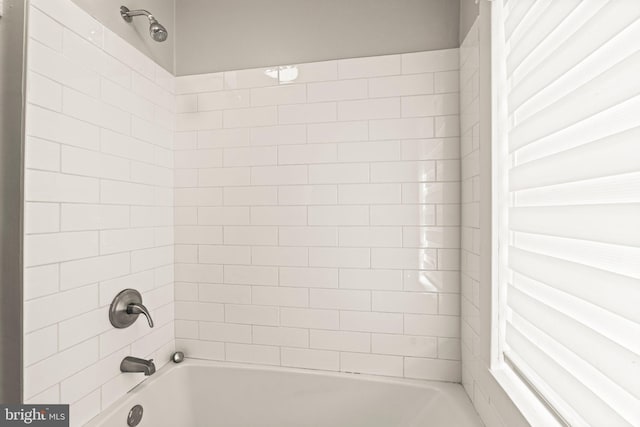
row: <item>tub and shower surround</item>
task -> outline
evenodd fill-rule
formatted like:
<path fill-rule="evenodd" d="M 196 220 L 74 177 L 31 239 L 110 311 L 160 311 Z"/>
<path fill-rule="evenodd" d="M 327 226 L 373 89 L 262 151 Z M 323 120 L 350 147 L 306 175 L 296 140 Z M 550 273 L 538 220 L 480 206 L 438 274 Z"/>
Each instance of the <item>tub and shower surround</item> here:
<path fill-rule="evenodd" d="M 459 252 L 460 199 L 458 49 L 343 60 L 181 77 L 176 79 L 177 123 L 175 160 L 176 316 L 176 345 L 195 358 L 451 381 L 460 381 Z"/>
<path fill-rule="evenodd" d="M 129 355 L 156 359 L 156 365 L 161 368 L 174 348 L 173 269 L 173 131 L 175 103 L 173 92 L 174 77 L 104 27 L 68 0 L 32 0 L 29 9 L 29 24 L 25 160 L 24 321 L 24 400 L 31 403 L 70 403 L 72 425 L 82 425 L 145 378 L 138 374 L 121 374 L 118 367 L 122 358 Z M 113 297 L 121 290 L 129 287 L 139 289 L 156 325 L 152 330 L 141 318 L 129 329 L 115 330 L 108 321 L 108 307 Z"/>

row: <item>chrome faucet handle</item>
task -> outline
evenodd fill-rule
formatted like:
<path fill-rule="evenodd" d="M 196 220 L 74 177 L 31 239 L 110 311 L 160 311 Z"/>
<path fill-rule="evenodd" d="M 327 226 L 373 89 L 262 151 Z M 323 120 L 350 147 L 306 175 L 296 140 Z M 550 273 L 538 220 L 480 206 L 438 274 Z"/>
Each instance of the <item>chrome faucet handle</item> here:
<path fill-rule="evenodd" d="M 126 313 L 131 314 L 142 314 L 147 318 L 150 329 L 154 327 L 154 324 L 150 314 L 148 310 L 143 304 L 139 303 L 131 303 L 127 305 Z"/>
<path fill-rule="evenodd" d="M 143 304 L 141 294 L 137 291 L 133 289 L 125 289 L 116 295 L 109 309 L 109 318 L 112 325 L 117 328 L 126 328 L 132 325 L 138 318 L 141 313 L 146 317 L 150 327 L 154 327 L 154 323 L 148 310 Z"/>

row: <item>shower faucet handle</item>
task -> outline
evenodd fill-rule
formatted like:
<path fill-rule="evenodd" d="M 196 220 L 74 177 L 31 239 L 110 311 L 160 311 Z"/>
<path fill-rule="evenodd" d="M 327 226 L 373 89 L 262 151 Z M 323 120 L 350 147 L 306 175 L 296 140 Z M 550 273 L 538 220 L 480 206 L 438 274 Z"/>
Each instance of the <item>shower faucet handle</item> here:
<path fill-rule="evenodd" d="M 144 315 L 148 321 L 149 327 L 153 328 L 154 324 L 148 309 L 142 304 L 142 299 L 141 295 L 137 290 L 131 289 L 125 289 L 116 295 L 116 296 L 112 302 L 109 311 L 109 319 L 112 325 L 117 328 L 127 328 L 136 321 L 140 314 Z"/>
<path fill-rule="evenodd" d="M 139 303 L 131 303 L 127 305 L 126 313 L 131 314 L 143 314 L 147 319 L 150 328 L 154 328 L 154 324 L 150 314 L 148 310 L 143 304 Z"/>

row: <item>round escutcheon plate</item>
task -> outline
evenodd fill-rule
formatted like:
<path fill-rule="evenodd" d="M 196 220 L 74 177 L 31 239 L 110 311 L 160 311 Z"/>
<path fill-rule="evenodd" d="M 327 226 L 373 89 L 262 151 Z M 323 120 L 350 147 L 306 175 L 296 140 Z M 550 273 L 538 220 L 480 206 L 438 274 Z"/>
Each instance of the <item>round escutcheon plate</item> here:
<path fill-rule="evenodd" d="M 140 405 L 135 405 L 135 406 L 131 408 L 127 417 L 127 425 L 131 427 L 133 427 L 137 426 L 140 422 L 142 418 L 143 414 L 143 407 Z"/>

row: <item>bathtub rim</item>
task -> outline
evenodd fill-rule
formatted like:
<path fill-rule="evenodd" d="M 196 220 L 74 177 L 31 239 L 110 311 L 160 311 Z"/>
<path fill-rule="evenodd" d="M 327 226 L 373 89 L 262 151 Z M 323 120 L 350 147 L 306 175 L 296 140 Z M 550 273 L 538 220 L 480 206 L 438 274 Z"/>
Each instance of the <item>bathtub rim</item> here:
<path fill-rule="evenodd" d="M 462 387 L 461 383 L 442 381 L 405 378 L 349 372 L 331 371 L 292 367 L 263 365 L 251 363 L 222 361 L 202 359 L 185 356 L 184 362 L 178 363 L 169 362 L 164 365 L 152 376 L 143 380 L 86 423 L 84 427 L 96 427 L 113 414 L 129 406 L 136 395 L 142 392 L 164 377 L 175 371 L 195 367 L 232 368 L 250 371 L 289 373 L 344 379 L 349 379 L 357 381 L 409 386 L 432 391 L 448 400 L 454 400 L 468 416 L 480 418 L 469 397 Z M 430 405 L 430 401 L 425 407 Z"/>

